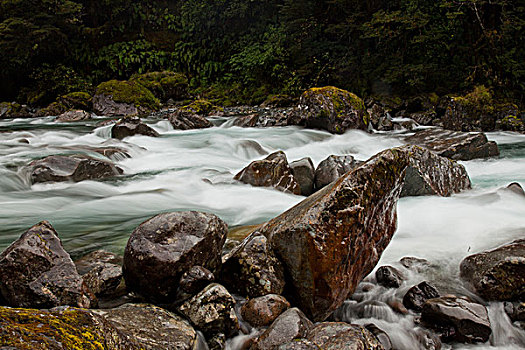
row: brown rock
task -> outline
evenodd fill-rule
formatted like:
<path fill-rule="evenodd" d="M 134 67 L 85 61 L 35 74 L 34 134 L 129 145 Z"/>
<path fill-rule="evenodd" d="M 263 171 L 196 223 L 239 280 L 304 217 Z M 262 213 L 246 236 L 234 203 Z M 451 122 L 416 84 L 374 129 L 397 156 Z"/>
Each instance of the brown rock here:
<path fill-rule="evenodd" d="M 213 124 L 203 116 L 189 112 L 181 111 L 179 110 L 168 115 L 168 119 L 174 129 L 181 130 L 186 130 L 197 129 L 208 128 L 213 126 Z"/>
<path fill-rule="evenodd" d="M 141 122 L 140 118 L 136 117 L 127 117 L 118 121 L 111 129 L 111 137 L 116 138 L 121 140 L 129 136 L 138 135 L 142 135 L 154 137 L 158 137 L 159 135 L 155 130 L 145 124 Z"/>
<path fill-rule="evenodd" d="M 417 145 L 428 149 L 438 155 L 456 160 L 469 160 L 479 158 L 495 157 L 499 155 L 499 150 L 497 144 L 492 141 L 488 141 L 485 133 L 473 133 L 457 132 L 434 128 L 419 131 L 405 140 L 407 143 Z"/>
<path fill-rule="evenodd" d="M 213 271 L 221 265 L 221 250 L 227 235 L 227 225 L 215 215 L 193 211 L 184 211 L 159 214 L 142 223 L 133 231 L 125 249 L 123 270 L 126 286 L 149 300 L 161 302 L 171 302 L 175 300 L 177 287 L 183 274 L 195 265 L 201 266 Z"/>
<path fill-rule="evenodd" d="M 234 179 L 255 186 L 273 187 L 284 192 L 290 192 L 294 194 L 301 194 L 301 188 L 293 176 L 285 154 L 282 151 L 278 151 L 271 154 L 263 160 L 254 161 L 241 171 L 235 175 Z"/>
<path fill-rule="evenodd" d="M 420 312 L 425 302 L 429 299 L 436 298 L 440 296 L 440 295 L 437 289 L 429 283 L 424 281 L 412 287 L 411 287 L 403 297 L 403 305 L 407 308 L 415 311 Z"/>
<path fill-rule="evenodd" d="M 179 288 L 181 292 L 192 296 L 196 294 L 203 289 L 208 285 L 215 280 L 214 274 L 207 269 L 201 266 L 193 266 L 187 271 L 183 274 L 179 283 Z"/>
<path fill-rule="evenodd" d="M 94 268 L 101 264 L 108 263 L 122 266 L 122 257 L 110 252 L 102 250 L 96 250 L 80 258 L 74 262 L 77 270 L 80 275 L 84 275 L 90 271 Z"/>
<path fill-rule="evenodd" d="M 485 299 L 492 300 L 523 300 L 525 297 L 525 239 L 520 239 L 496 249 L 468 256 L 460 263 L 460 274 L 463 279 L 469 282 L 474 291 Z"/>
<path fill-rule="evenodd" d="M 359 350 L 384 350 L 384 348 L 374 334 L 362 326 L 349 324 L 341 322 L 324 322 L 318 324 L 309 331 L 308 339 L 324 350 L 354 349 Z"/>
<path fill-rule="evenodd" d="M 317 190 L 322 188 L 334 181 L 338 179 L 346 173 L 357 167 L 359 165 L 363 162 L 353 159 L 355 158 L 349 155 L 343 156 L 339 156 L 331 155 L 320 163 L 315 171 L 315 187 Z"/>
<path fill-rule="evenodd" d="M 87 180 L 98 179 L 118 175 L 124 173 L 121 169 L 110 162 L 97 159 L 85 155 L 57 156 L 53 155 L 42 159 L 33 161 L 22 170 L 29 173 L 30 179 L 32 183 L 71 181 L 77 182 Z"/>
<path fill-rule="evenodd" d="M 269 294 L 267 295 L 251 299 L 241 307 L 241 314 L 244 320 L 254 327 L 268 326 L 281 314 L 290 307 L 290 303 L 282 296 L 274 294 Z"/>
<path fill-rule="evenodd" d="M 87 120 L 91 119 L 91 115 L 90 113 L 83 110 L 71 110 L 66 112 L 59 115 L 56 120 L 60 122 L 73 122 Z"/>
<path fill-rule="evenodd" d="M 19 307 L 49 308 L 62 305 L 68 305 L 86 308 L 96 306 L 96 299 L 83 282 L 74 265 L 68 253 L 64 250 L 56 232 L 49 222 L 43 221 L 32 227 L 0 254 L 0 293 L 10 306 Z"/>
<path fill-rule="evenodd" d="M 251 236 L 264 235 L 278 258 L 284 266 L 290 300 L 315 320 L 324 320 L 329 314 L 343 303 L 347 296 L 353 293 L 360 280 L 373 269 L 381 254 L 388 244 L 396 228 L 396 207 L 409 159 L 407 152 L 400 149 L 392 149 L 381 152 L 362 165 L 264 225 Z"/>
<path fill-rule="evenodd" d="M 401 272 L 395 268 L 391 266 L 382 266 L 377 269 L 375 274 L 377 282 L 381 285 L 387 288 L 399 288 L 402 283 L 405 279 L 405 278 Z"/>

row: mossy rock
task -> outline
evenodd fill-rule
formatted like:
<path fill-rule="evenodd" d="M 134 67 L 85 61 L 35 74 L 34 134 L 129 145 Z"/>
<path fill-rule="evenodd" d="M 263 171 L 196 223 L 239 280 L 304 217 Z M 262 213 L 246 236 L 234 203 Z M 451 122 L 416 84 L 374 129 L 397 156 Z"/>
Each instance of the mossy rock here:
<path fill-rule="evenodd" d="M 206 100 L 198 99 L 200 100 L 196 100 L 189 104 L 181 108 L 181 111 L 186 112 L 192 113 L 200 115 L 209 115 L 213 113 L 222 112 L 223 110 L 222 108 L 214 105 L 210 102 Z"/>
<path fill-rule="evenodd" d="M 170 99 L 178 100 L 186 98 L 188 95 L 188 79 L 184 74 L 170 71 L 164 71 L 160 72 L 151 72 L 132 76 L 130 80 L 137 82 L 151 91 L 154 95 L 156 97 L 163 101 Z"/>
<path fill-rule="evenodd" d="M 56 100 L 66 106 L 69 110 L 78 109 L 88 111 L 92 111 L 92 97 L 89 93 L 85 92 L 74 92 L 61 96 Z"/>
<path fill-rule="evenodd" d="M 74 308 L 57 308 L 50 311 L 31 309 L 0 307 L 0 347 L 7 347 L 19 349 L 66 349 L 91 350 L 114 349 L 138 349 L 135 345 L 128 342 L 121 333 L 101 317 L 86 310 Z"/>
<path fill-rule="evenodd" d="M 0 105 L 0 119 L 19 118 L 31 117 L 31 115 L 27 109 L 23 106 L 17 103 L 13 102 L 1 102 Z"/>
<path fill-rule="evenodd" d="M 341 134 L 350 129 L 357 129 L 366 130 L 369 122 L 369 117 L 365 107 L 364 101 L 356 95 L 348 91 L 331 86 L 317 88 L 312 88 L 304 92 L 301 96 L 297 113 L 297 117 L 292 120 L 292 122 L 309 127 L 323 129 L 333 133 Z"/>
<path fill-rule="evenodd" d="M 99 84 L 96 90 L 96 95 L 101 95 L 112 96 L 113 102 L 122 103 L 133 105 L 139 109 L 149 111 L 158 110 L 160 107 L 160 103 L 150 90 L 139 83 L 135 81 L 125 81 L 112 80 Z"/>
<path fill-rule="evenodd" d="M 459 96 L 451 97 L 442 120 L 444 129 L 469 132 L 470 131 L 494 131 L 496 121 L 494 103 L 492 94 L 490 90 L 483 86 L 477 86 L 470 92 L 463 96 Z"/>

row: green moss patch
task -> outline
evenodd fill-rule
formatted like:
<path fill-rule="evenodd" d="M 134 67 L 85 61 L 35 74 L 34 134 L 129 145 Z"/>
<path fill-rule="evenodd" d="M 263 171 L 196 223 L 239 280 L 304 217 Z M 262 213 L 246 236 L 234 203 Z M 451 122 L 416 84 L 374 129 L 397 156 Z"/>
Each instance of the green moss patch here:
<path fill-rule="evenodd" d="M 160 103 L 150 90 L 137 82 L 133 81 L 126 81 L 110 80 L 99 85 L 96 90 L 96 94 L 112 95 L 113 101 L 123 103 L 132 104 L 138 107 L 149 110 L 156 110 L 160 107 Z"/>
<path fill-rule="evenodd" d="M 137 82 L 151 91 L 154 95 L 156 97 L 162 100 L 173 99 L 182 99 L 188 96 L 188 79 L 184 74 L 170 71 L 164 71 L 160 72 L 153 72 L 132 76 L 130 80 L 131 81 Z"/>
<path fill-rule="evenodd" d="M 210 102 L 206 100 L 196 100 L 191 103 L 181 108 L 182 111 L 184 111 L 201 115 L 208 115 L 213 112 L 221 111 L 224 110 L 220 107 L 214 105 Z"/>

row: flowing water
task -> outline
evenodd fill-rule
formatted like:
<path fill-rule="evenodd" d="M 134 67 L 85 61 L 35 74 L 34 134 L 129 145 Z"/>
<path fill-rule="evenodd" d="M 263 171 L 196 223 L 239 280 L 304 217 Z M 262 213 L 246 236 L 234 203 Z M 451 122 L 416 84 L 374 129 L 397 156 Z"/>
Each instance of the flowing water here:
<path fill-rule="evenodd" d="M 134 136 L 121 141 L 110 138 L 110 126 L 95 127 L 98 120 L 76 123 L 57 123 L 50 117 L 30 120 L 0 120 L 0 251 L 6 247 L 32 225 L 42 220 L 49 220 L 58 232 L 66 249 L 75 257 L 96 249 L 105 249 L 121 253 L 133 228 L 146 219 L 158 213 L 179 210 L 198 210 L 214 213 L 228 223 L 230 227 L 262 223 L 301 201 L 303 197 L 283 193 L 273 189 L 252 187 L 232 180 L 233 176 L 251 161 L 277 150 L 283 150 L 290 161 L 309 156 L 316 165 L 330 154 L 350 154 L 359 159 L 364 160 L 384 149 L 403 144 L 399 133 L 368 134 L 357 130 L 341 135 L 332 135 L 326 132 L 295 127 L 263 128 L 235 128 L 224 118 L 214 118 L 214 128 L 189 131 L 174 131 L 166 120 L 149 119 L 145 121 L 162 135 L 158 138 Z M 463 257 L 525 236 L 525 198 L 500 188 L 512 182 L 525 183 L 525 135 L 510 133 L 492 133 L 487 137 L 498 142 L 501 152 L 499 159 L 464 161 L 473 183 L 473 189 L 448 198 L 429 196 L 400 199 L 398 206 L 399 226 L 393 240 L 382 256 L 380 264 L 398 265 L 397 261 L 403 256 L 415 256 L 427 259 L 436 266 L 426 275 L 411 273 L 407 283 L 395 293 L 378 287 L 364 294 L 362 301 L 348 301 L 340 315 L 344 320 L 362 323 L 373 322 L 390 334 L 395 345 L 405 349 L 418 348 L 413 317 L 393 314 L 385 305 L 388 300 L 398 298 L 414 283 L 430 278 L 446 290 L 468 294 L 458 277 L 458 265 Z M 123 176 L 104 180 L 73 183 L 52 183 L 31 185 L 21 168 L 31 161 L 48 155 L 81 153 L 103 157 L 89 149 L 104 146 L 120 147 L 132 158 L 118 157 L 112 160 L 125 171 Z M 490 304 L 490 319 L 498 325 L 489 344 L 470 346 L 458 345 L 453 348 L 476 348 L 507 349 L 525 347 L 525 334 L 510 324 L 499 304 Z"/>

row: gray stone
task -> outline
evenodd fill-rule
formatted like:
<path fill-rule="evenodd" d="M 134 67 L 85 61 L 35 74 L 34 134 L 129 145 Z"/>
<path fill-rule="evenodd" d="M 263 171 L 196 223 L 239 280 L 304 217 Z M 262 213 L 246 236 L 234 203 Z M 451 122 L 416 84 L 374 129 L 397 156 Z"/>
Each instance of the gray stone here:
<path fill-rule="evenodd" d="M 363 162 L 356 160 L 351 155 L 341 156 L 331 155 L 320 163 L 315 171 L 315 188 L 318 190 L 338 179 L 346 173 L 357 167 L 359 165 L 363 163 Z"/>
<path fill-rule="evenodd" d="M 308 156 L 299 160 L 290 163 L 290 167 L 293 175 L 295 179 L 298 183 L 301 189 L 301 194 L 304 196 L 308 196 L 314 192 L 315 170 L 312 160 Z"/>

